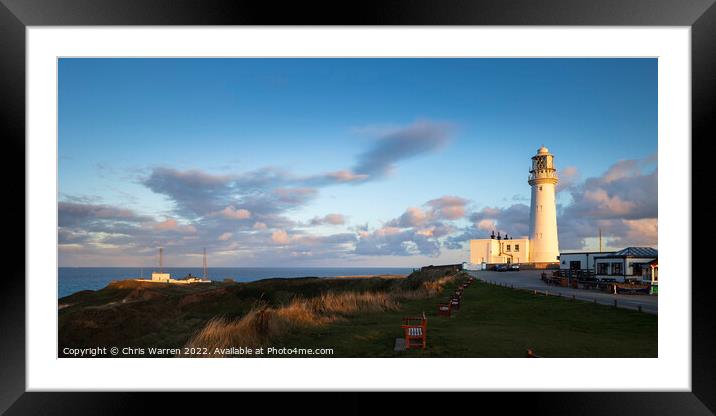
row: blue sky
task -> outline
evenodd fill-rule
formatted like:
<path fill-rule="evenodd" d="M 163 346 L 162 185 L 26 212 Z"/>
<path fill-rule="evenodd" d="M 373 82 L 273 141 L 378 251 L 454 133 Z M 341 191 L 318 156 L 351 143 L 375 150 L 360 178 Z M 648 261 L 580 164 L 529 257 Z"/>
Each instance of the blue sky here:
<path fill-rule="evenodd" d="M 642 194 L 637 201 L 623 181 L 645 181 L 656 190 L 657 114 L 657 59 L 360 59 L 60 59 L 59 69 L 60 265 L 139 265 L 152 261 L 155 245 L 169 245 L 177 254 L 198 252 L 207 245 L 219 264 L 232 266 L 313 265 L 418 266 L 425 262 L 463 260 L 466 256 L 465 239 L 482 235 L 476 220 L 490 219 L 495 227 L 519 235 L 524 227 L 517 216 L 491 212 L 521 212 L 530 197 L 526 179 L 530 158 L 542 143 L 551 149 L 565 180 L 559 195 L 561 247 L 572 248 L 589 247 L 590 226 L 612 230 L 613 245 L 636 243 L 656 245 L 656 200 Z M 389 225 L 412 207 L 429 217 L 397 228 Z M 436 207 L 447 202 L 457 211 L 445 217 Z M 609 180 L 608 172 L 619 172 L 617 184 Z M 329 224 L 316 220 L 335 213 Z M 638 229 L 651 237 L 638 239 Z"/>

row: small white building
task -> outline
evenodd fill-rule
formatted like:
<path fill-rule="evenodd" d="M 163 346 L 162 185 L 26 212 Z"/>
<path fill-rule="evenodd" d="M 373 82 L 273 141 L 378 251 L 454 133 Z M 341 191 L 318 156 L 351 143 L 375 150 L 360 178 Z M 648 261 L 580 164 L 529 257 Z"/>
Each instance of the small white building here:
<path fill-rule="evenodd" d="M 503 239 L 501 236 L 498 238 L 470 240 L 470 263 L 477 264 L 519 264 L 528 262 L 530 241 L 527 237 Z"/>
<path fill-rule="evenodd" d="M 163 248 L 159 248 L 159 272 L 152 272 L 151 279 L 133 279 L 142 282 L 165 283 L 179 284 L 202 283 L 209 283 L 211 282 L 207 277 L 207 271 L 206 250 L 204 250 L 204 279 L 189 275 L 183 279 L 175 279 L 171 278 L 171 273 L 163 273 Z"/>
<path fill-rule="evenodd" d="M 648 247 L 628 247 L 624 249 L 611 254 L 595 257 L 595 277 L 599 279 L 614 279 L 619 282 L 634 280 L 642 281 L 646 269 L 650 268 L 650 263 L 654 260 L 658 258 L 658 250 Z"/>
<path fill-rule="evenodd" d="M 595 271 L 595 258 L 597 257 L 614 254 L 616 252 L 568 252 L 566 253 L 560 253 L 559 260 L 561 270 L 582 270 Z"/>
<path fill-rule="evenodd" d="M 153 272 L 151 276 L 151 280 L 153 281 L 164 282 L 168 282 L 172 279 L 170 273 L 154 272 Z"/>

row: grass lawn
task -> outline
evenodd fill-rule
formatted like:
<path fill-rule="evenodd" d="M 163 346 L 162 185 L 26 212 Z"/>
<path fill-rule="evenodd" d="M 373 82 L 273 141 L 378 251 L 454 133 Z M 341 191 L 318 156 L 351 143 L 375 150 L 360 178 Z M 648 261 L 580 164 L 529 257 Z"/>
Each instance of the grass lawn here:
<path fill-rule="evenodd" d="M 364 314 L 349 317 L 325 326 L 302 329 L 283 338 L 275 347 L 334 348 L 333 357 L 525 357 L 528 347 L 542 357 L 657 357 L 657 316 L 649 314 L 552 296 L 534 295 L 530 292 L 510 289 L 477 281 L 465 290 L 460 310 L 450 318 L 437 317 L 436 304 L 453 291 L 455 285 L 447 286 L 444 296 L 431 299 L 404 301 L 401 311 Z M 395 338 L 402 336 L 401 321 L 404 316 L 417 316 L 424 310 L 428 318 L 426 350 L 393 351 Z"/>

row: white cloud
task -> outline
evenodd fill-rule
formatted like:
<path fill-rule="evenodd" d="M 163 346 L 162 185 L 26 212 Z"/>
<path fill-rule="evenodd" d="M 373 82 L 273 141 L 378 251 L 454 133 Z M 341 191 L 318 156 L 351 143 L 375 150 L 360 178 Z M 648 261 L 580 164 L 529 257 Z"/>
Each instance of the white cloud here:
<path fill-rule="evenodd" d="M 229 219 L 242 220 L 247 219 L 251 217 L 251 212 L 246 209 L 236 209 L 232 206 L 228 206 L 223 209 L 220 213 L 223 217 Z"/>
<path fill-rule="evenodd" d="M 271 238 L 274 243 L 280 245 L 285 245 L 289 243 L 290 239 L 288 233 L 284 230 L 277 230 L 272 233 Z"/>

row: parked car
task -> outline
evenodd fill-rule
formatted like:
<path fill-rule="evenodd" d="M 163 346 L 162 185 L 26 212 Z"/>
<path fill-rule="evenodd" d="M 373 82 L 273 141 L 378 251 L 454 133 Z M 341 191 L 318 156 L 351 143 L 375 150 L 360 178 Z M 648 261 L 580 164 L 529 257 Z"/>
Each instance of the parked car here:
<path fill-rule="evenodd" d="M 494 266 L 494 271 L 505 272 L 503 271 L 508 271 L 508 265 L 504 264 L 498 264 Z"/>
<path fill-rule="evenodd" d="M 513 264 L 509 265 L 509 270 L 512 271 L 519 271 L 520 269 L 520 268 L 519 264 Z"/>

